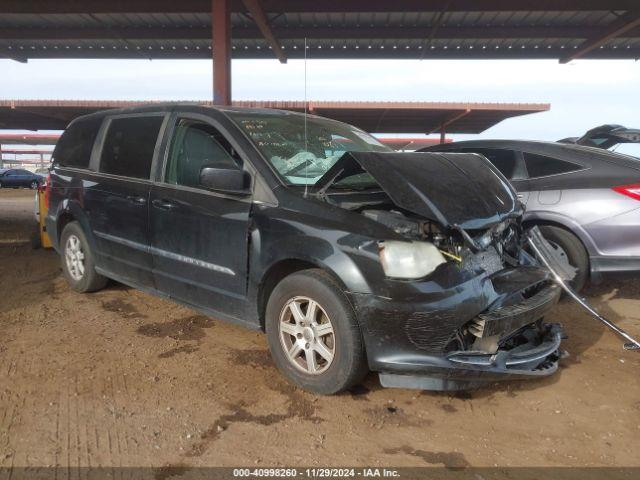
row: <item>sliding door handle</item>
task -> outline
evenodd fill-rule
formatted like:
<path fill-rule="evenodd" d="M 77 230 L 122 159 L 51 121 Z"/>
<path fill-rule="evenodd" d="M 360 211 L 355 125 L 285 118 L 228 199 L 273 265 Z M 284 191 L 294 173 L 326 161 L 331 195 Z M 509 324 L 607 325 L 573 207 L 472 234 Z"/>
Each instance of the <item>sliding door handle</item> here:
<path fill-rule="evenodd" d="M 165 210 L 171 210 L 177 207 L 177 204 L 174 203 L 170 201 L 163 199 L 155 199 L 152 201 L 152 205 L 157 208 Z"/>
<path fill-rule="evenodd" d="M 135 204 L 138 205 L 144 205 L 147 203 L 147 199 L 145 197 L 137 196 L 128 196 L 127 198 L 130 202 Z"/>

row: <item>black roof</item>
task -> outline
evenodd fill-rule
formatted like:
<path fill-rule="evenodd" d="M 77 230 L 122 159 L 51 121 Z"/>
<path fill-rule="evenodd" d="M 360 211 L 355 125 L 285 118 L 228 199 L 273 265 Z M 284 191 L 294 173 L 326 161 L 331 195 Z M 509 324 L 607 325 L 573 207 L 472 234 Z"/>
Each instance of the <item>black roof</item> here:
<path fill-rule="evenodd" d="M 560 159 L 573 160 L 579 159 L 584 161 L 599 160 L 632 166 L 637 169 L 640 165 L 640 160 L 632 156 L 614 152 L 604 149 L 580 145 L 543 141 L 519 140 L 469 140 L 436 145 L 421 149 L 421 151 L 456 151 L 462 149 L 501 149 L 519 151 L 549 156 Z"/>

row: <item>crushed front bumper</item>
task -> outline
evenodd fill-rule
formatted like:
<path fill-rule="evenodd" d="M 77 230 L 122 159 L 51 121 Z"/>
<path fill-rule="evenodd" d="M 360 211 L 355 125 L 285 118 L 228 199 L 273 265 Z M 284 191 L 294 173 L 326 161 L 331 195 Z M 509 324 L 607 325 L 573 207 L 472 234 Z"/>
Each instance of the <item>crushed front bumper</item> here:
<path fill-rule="evenodd" d="M 445 356 L 436 364 L 425 366 L 418 372 L 408 374 L 379 372 L 380 382 L 385 387 L 409 388 L 446 391 L 474 389 L 495 381 L 523 379 L 548 376 L 556 372 L 561 354 L 560 347 L 562 336 L 562 330 L 559 324 L 545 324 L 546 331 L 541 338 L 536 338 L 511 350 L 499 350 L 495 355 L 478 352 L 454 352 Z"/>
<path fill-rule="evenodd" d="M 439 290 L 436 302 L 423 302 L 429 295 L 412 295 L 405 303 L 396 299 L 367 296 L 354 297 L 362 326 L 370 368 L 379 373 L 382 386 L 433 390 L 454 390 L 471 389 L 500 380 L 534 378 L 553 374 L 558 368 L 562 331 L 559 324 L 544 324 L 542 319 L 556 304 L 561 293 L 558 286 L 550 282 L 547 273 L 538 269 L 518 268 L 499 272 L 482 280 L 460 284 L 450 290 Z"/>

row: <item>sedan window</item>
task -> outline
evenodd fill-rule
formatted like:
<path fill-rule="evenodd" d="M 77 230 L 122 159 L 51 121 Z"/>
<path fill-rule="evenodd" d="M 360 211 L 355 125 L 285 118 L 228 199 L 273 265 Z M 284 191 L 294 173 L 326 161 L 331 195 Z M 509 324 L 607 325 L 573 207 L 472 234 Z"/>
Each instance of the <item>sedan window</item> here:
<path fill-rule="evenodd" d="M 464 149 L 466 151 L 480 154 L 484 156 L 508 179 L 513 179 L 516 166 L 516 159 L 515 152 L 511 150 L 493 149 L 484 149 L 480 148 L 478 149 Z"/>
<path fill-rule="evenodd" d="M 584 169 L 583 166 L 573 163 L 541 155 L 524 152 L 523 154 L 527 170 L 530 178 L 535 178 L 573 172 Z"/>

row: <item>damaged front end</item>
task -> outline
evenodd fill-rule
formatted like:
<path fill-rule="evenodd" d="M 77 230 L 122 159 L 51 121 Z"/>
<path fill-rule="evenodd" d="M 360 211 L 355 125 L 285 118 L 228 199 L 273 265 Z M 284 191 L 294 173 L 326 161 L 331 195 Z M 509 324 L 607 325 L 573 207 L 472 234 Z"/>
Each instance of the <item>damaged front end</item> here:
<path fill-rule="evenodd" d="M 384 225 L 410 243 L 430 246 L 418 258 L 427 274 L 419 277 L 419 269 L 404 268 L 413 273 L 405 275 L 387 265 L 395 258 L 399 264 L 415 257 L 386 254 L 389 247 L 401 242 L 378 241 L 377 248 L 386 278 L 377 294 L 350 293 L 363 329 L 370 368 L 378 372 L 383 386 L 435 390 L 454 390 L 475 388 L 496 380 L 539 377 L 554 373 L 558 366 L 562 333 L 560 325 L 544 323 L 543 318 L 557 303 L 561 290 L 548 269 L 540 265 L 525 249 L 526 238 L 521 225 L 522 208 L 509 184 L 481 156 L 460 154 L 353 154 L 352 158 L 340 161 L 326 177 L 332 182 L 365 172 L 374 178 L 389 198 L 369 203 L 352 201 L 345 207 L 337 198 L 327 198 L 330 202 L 359 213 L 371 220 Z"/>
<path fill-rule="evenodd" d="M 426 278 L 414 281 L 388 279 L 393 285 L 387 298 L 357 295 L 364 322 L 372 338 L 369 344 L 383 386 L 437 390 L 453 390 L 474 388 L 496 380 L 550 375 L 556 371 L 561 354 L 559 349 L 563 331 L 558 324 L 547 324 L 542 320 L 558 301 L 561 291 L 548 270 L 539 266 L 523 247 L 523 233 L 518 218 L 506 220 L 484 231 L 467 233 L 468 240 L 456 230 L 434 232 L 435 227 L 430 224 L 421 237 L 437 246 L 447 260 Z M 400 212 L 374 213 L 378 220 L 389 215 L 401 215 Z M 364 216 L 372 216 L 372 211 L 363 211 Z"/>

